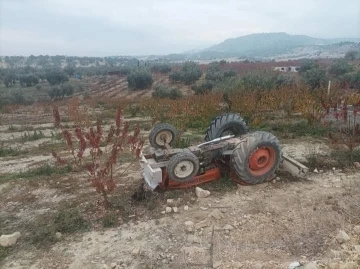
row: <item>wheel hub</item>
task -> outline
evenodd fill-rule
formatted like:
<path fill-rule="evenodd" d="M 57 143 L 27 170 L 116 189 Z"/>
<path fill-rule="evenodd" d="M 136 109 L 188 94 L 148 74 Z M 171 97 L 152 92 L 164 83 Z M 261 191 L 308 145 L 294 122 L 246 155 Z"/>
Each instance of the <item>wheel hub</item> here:
<path fill-rule="evenodd" d="M 250 172 L 254 175 L 262 175 L 266 173 L 271 169 L 274 164 L 275 160 L 275 153 L 273 149 L 271 148 L 259 148 L 250 156 L 249 160 L 249 164 Z"/>
<path fill-rule="evenodd" d="M 172 133 L 170 131 L 164 130 L 160 132 L 159 133 L 156 137 L 156 143 L 159 145 L 165 145 L 166 143 L 170 143 L 171 140 L 172 142 L 173 137 Z"/>
<path fill-rule="evenodd" d="M 185 178 L 189 176 L 193 172 L 194 168 L 194 166 L 192 162 L 190 161 L 181 161 L 176 165 L 175 170 L 174 172 L 177 177 L 181 178 Z"/>

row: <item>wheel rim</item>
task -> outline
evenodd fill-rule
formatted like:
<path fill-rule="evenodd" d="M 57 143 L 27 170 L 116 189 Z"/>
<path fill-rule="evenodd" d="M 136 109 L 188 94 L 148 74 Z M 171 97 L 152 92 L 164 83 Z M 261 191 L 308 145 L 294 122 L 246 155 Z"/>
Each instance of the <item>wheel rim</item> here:
<path fill-rule="evenodd" d="M 185 178 L 191 175 L 194 170 L 194 164 L 190 161 L 181 161 L 176 165 L 174 173 L 179 178 Z"/>
<path fill-rule="evenodd" d="M 163 145 L 171 143 L 172 139 L 173 139 L 173 135 L 170 131 L 166 130 L 163 130 L 158 133 L 155 140 L 157 145 L 163 146 Z"/>
<path fill-rule="evenodd" d="M 254 152 L 252 154 L 249 159 L 249 163 L 250 173 L 255 176 L 260 176 L 265 174 L 270 171 L 273 167 L 275 163 L 276 159 L 276 154 L 274 149 L 269 147 L 265 147 L 263 148 L 259 148 Z"/>

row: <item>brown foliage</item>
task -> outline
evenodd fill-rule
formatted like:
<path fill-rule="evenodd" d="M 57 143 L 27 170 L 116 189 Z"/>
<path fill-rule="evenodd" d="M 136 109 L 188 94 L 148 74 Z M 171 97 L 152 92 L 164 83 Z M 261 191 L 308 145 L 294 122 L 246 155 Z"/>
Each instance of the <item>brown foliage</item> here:
<path fill-rule="evenodd" d="M 118 158 L 121 153 L 126 150 L 130 151 L 134 154 L 135 158 L 132 163 L 140 156 L 144 142 L 140 135 L 140 129 L 138 125 L 131 135 L 127 122 L 122 123 L 121 114 L 121 106 L 119 105 L 117 109 L 115 120 L 116 127 L 111 126 L 106 136 L 104 131 L 100 121 L 98 121 L 95 128 L 91 126 L 86 128 L 80 125 L 83 122 L 78 122 L 78 124 L 72 132 L 62 126 L 61 123 L 58 108 L 54 106 L 54 116 L 57 127 L 61 129 L 65 141 L 73 158 L 72 164 L 75 164 L 87 173 L 89 181 L 96 191 L 102 195 L 104 199 L 105 207 L 109 207 L 108 194 L 114 190 L 116 184 L 113 173 L 113 166 L 117 164 Z M 67 161 L 59 157 L 55 151 L 51 153 L 60 165 L 65 165 Z"/>

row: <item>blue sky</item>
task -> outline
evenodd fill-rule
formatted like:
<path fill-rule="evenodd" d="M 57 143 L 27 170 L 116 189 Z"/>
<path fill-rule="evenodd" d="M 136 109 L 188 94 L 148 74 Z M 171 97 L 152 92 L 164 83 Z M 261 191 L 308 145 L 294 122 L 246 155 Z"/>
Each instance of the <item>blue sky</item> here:
<path fill-rule="evenodd" d="M 269 1 L 257 0 L 136 0 L 129 1 L 114 0 L 0 0 L 0 55 L 61 55 L 94 56 L 155 54 L 177 53 L 193 49 L 205 48 L 229 38 L 260 32 L 286 32 L 292 34 L 301 34 L 326 38 L 349 37 L 360 37 L 360 0 L 304 0 L 300 1 L 278 0 Z"/>

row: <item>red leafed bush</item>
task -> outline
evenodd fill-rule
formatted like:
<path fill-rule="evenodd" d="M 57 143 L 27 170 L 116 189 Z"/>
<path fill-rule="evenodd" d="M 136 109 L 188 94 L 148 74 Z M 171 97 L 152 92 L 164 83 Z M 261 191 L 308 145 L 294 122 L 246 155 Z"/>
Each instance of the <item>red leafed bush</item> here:
<path fill-rule="evenodd" d="M 100 121 L 97 122 L 96 127 L 84 127 L 76 126 L 72 132 L 62 126 L 58 108 L 54 106 L 53 113 L 55 120 L 55 126 L 61 130 L 63 138 L 67 145 L 72 157 L 71 164 L 75 164 L 87 173 L 89 181 L 96 191 L 102 195 L 104 199 L 104 204 L 107 209 L 110 205 L 108 198 L 108 194 L 113 191 L 116 186 L 113 171 L 113 167 L 117 164 L 119 155 L 126 150 L 134 153 L 134 159 L 132 163 L 140 156 L 144 141 L 140 136 L 140 129 L 138 125 L 132 133 L 129 132 L 129 126 L 127 122 L 123 122 L 121 106 L 119 105 L 117 109 L 115 120 L 115 126 L 111 126 L 106 135 L 104 133 L 103 127 Z M 63 165 L 68 164 L 69 160 L 62 159 L 54 150 L 51 155 L 56 159 L 58 164 Z"/>

